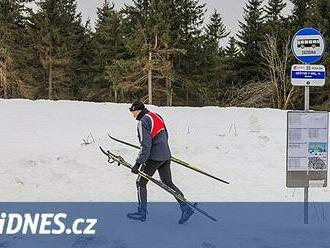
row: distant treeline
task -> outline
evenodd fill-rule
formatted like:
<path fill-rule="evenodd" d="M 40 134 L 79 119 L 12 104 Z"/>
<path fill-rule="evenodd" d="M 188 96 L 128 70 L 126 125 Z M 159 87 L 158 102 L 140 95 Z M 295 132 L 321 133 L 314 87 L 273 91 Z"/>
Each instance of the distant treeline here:
<path fill-rule="evenodd" d="M 77 10 L 77 0 L 0 0 L 0 98 L 65 99 L 96 101 L 129 102 L 135 99 L 141 99 L 147 102 L 160 105 L 180 105 L 201 106 L 206 105 L 260 107 L 269 107 L 285 109 L 296 108 L 303 108 L 303 87 L 292 87 L 289 78 L 291 65 L 297 63 L 290 50 L 290 41 L 295 32 L 302 27 L 311 26 L 321 31 L 329 45 L 330 43 L 330 0 L 291 0 L 293 7 L 292 15 L 283 16 L 283 9 L 287 6 L 283 0 L 270 0 L 263 6 L 261 0 L 248 0 L 244 8 L 244 15 L 237 34 L 229 33 L 224 24 L 220 13 L 231 9 L 214 10 L 210 18 L 206 18 L 206 6 L 197 0 L 133 0 L 131 4 L 117 10 L 113 4 L 105 0 L 102 7 L 98 8 L 95 28 L 91 28 L 90 22 L 83 24 L 81 14 Z M 328 79 L 325 87 L 312 87 L 310 104 L 315 108 L 330 110 L 330 84 Z M 330 58 L 328 50 L 321 63 L 330 69 Z M 32 9 L 27 7 L 28 2 L 34 2 L 37 8 Z M 225 48 L 220 46 L 225 37 L 228 42 Z"/>

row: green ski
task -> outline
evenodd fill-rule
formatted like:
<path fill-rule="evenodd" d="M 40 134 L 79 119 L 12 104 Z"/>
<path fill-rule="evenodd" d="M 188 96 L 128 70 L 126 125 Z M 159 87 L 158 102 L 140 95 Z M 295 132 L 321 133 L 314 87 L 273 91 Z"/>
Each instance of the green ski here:
<path fill-rule="evenodd" d="M 226 184 L 229 184 L 229 182 L 212 175 L 182 160 L 175 157 L 171 156 L 171 161 L 172 161 L 185 167 L 200 173 L 204 175 L 209 177 Z M 109 138 L 120 143 L 124 144 L 137 149 L 140 149 L 140 147 L 136 145 L 130 143 L 116 138 L 108 134 Z"/>
<path fill-rule="evenodd" d="M 144 178 L 152 182 L 160 187 L 181 201 L 184 202 L 193 208 L 197 211 L 201 213 L 205 216 L 214 221 L 217 221 L 217 219 L 211 216 L 207 213 L 199 208 L 196 203 L 192 203 L 188 201 L 182 196 L 162 182 L 156 179 L 141 171 L 140 170 L 137 174 Z M 118 166 L 122 165 L 130 169 L 133 167 L 130 163 L 126 162 L 124 158 L 109 151 L 105 151 L 101 146 L 99 147 L 103 154 L 107 156 L 108 158 L 108 162 L 111 163 L 117 162 Z"/>

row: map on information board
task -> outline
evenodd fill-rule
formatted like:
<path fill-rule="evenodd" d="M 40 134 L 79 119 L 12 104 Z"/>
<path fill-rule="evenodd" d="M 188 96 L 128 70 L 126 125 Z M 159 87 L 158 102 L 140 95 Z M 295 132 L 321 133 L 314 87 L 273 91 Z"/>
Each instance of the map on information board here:
<path fill-rule="evenodd" d="M 326 171 L 328 166 L 328 112 L 288 112 L 288 116 L 287 159 L 287 167 L 288 171 Z"/>

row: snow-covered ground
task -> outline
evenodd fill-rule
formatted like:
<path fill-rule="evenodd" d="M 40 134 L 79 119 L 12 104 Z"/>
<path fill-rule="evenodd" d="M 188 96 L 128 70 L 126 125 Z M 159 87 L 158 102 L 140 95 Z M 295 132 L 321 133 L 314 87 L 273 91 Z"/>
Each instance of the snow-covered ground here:
<path fill-rule="evenodd" d="M 260 205 L 260 202 L 303 202 L 303 189 L 289 189 L 285 187 L 286 155 L 286 111 L 270 109 L 228 108 L 208 107 L 199 108 L 183 107 L 165 107 L 147 106 L 151 110 L 160 113 L 165 119 L 170 135 L 170 143 L 173 155 L 193 164 L 230 182 L 230 185 L 220 183 L 176 164 L 172 164 L 174 182 L 182 189 L 189 200 L 200 202 L 259 202 L 256 209 L 252 206 L 217 204 L 214 208 L 203 205 L 211 214 L 215 214 L 220 220 L 217 224 L 207 220 L 204 216 L 197 214 L 185 225 L 176 225 L 178 209 L 172 208 L 156 212 L 152 206 L 146 223 L 129 222 L 124 215 L 133 209 L 126 207 L 110 212 L 105 211 L 105 216 L 102 220 L 108 221 L 96 237 L 53 237 L 47 241 L 36 243 L 35 237 L 1 237 L 0 247 L 108 247 L 120 247 L 124 248 L 143 247 L 149 248 L 190 247 L 214 248 L 221 247 L 260 247 L 264 248 L 277 247 L 309 247 L 329 247 L 330 239 L 328 218 L 329 204 L 312 205 L 310 211 L 313 222 L 310 226 L 302 225 L 303 213 L 302 205 L 292 209 L 289 205 Z M 128 110 L 129 104 L 93 103 L 69 101 L 58 101 L 0 100 L 0 198 L 2 202 L 24 201 L 37 202 L 136 202 L 135 177 L 126 168 L 108 164 L 105 157 L 99 150 L 99 145 L 111 150 L 133 163 L 138 151 L 113 141 L 107 137 L 107 133 L 130 142 L 137 144 L 136 123 Z M 150 183 L 148 195 L 150 202 L 168 202 L 174 200 L 171 196 Z M 326 188 L 311 188 L 309 201 L 314 202 L 328 202 L 330 198 L 330 190 Z"/>
<path fill-rule="evenodd" d="M 72 101 L 18 100 L 0 100 L 0 176 L 0 200 L 8 201 L 136 201 L 135 178 L 126 168 L 109 165 L 98 149 L 99 144 L 121 155 L 129 161 L 134 162 L 137 150 L 112 141 L 107 137 L 107 133 L 130 142 L 137 144 L 136 123 L 128 110 L 129 104 L 93 103 Z M 223 184 L 178 165 L 172 164 L 174 182 L 184 191 L 187 198 L 193 201 L 229 202 L 251 202 L 303 201 L 303 189 L 289 189 L 285 187 L 286 173 L 286 111 L 269 109 L 231 108 L 207 107 L 198 108 L 186 107 L 165 107 L 147 106 L 151 110 L 160 113 L 166 121 L 170 136 L 170 143 L 173 155 L 193 164 L 230 182 L 230 186 Z M 310 201 L 330 201 L 330 188 L 310 188 Z M 149 201 L 173 201 L 172 197 L 149 184 Z"/>

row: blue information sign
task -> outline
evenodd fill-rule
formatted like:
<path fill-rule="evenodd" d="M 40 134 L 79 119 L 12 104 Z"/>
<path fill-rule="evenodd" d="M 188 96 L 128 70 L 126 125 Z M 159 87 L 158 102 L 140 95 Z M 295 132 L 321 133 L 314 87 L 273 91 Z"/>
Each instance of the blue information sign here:
<path fill-rule="evenodd" d="M 313 28 L 309 27 L 305 28 L 299 30 L 294 36 L 291 44 L 293 53 L 296 58 L 301 62 L 306 64 L 310 64 L 314 63 L 318 61 L 323 57 L 325 50 L 325 41 L 323 37 L 319 31 Z"/>
<path fill-rule="evenodd" d="M 325 72 L 320 72 L 304 71 L 292 71 L 291 78 L 294 79 L 325 79 Z"/>
<path fill-rule="evenodd" d="M 303 65 L 293 65 L 291 68 L 291 83 L 296 86 L 323 86 L 325 83 L 326 73 L 325 66 L 321 65 L 309 65 L 305 64 Z"/>

